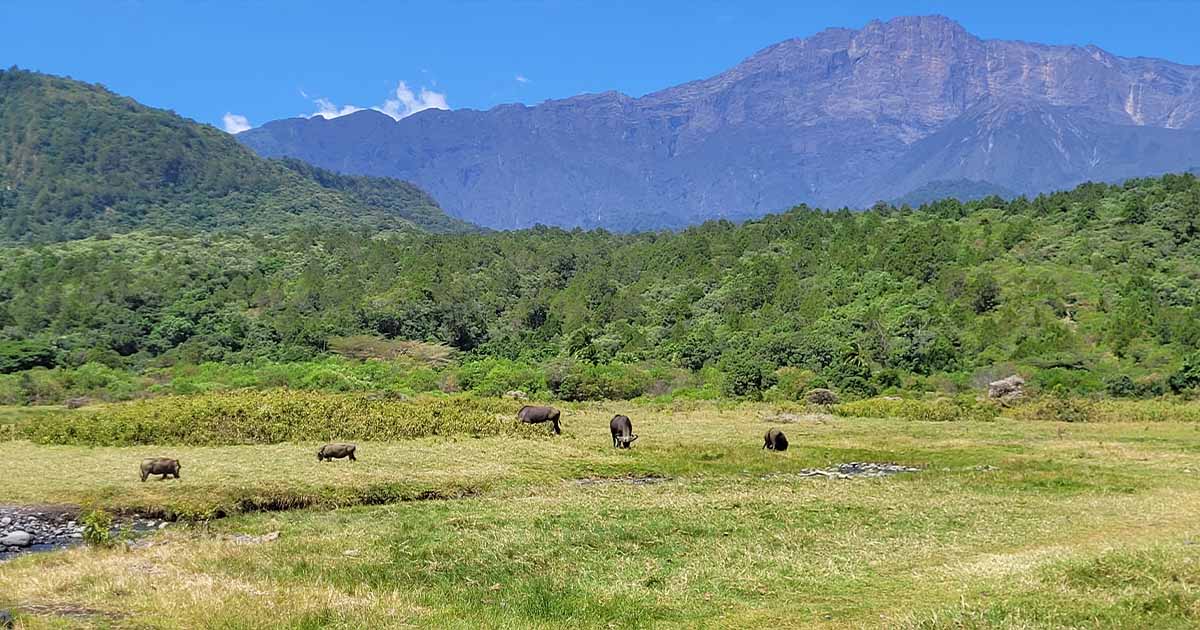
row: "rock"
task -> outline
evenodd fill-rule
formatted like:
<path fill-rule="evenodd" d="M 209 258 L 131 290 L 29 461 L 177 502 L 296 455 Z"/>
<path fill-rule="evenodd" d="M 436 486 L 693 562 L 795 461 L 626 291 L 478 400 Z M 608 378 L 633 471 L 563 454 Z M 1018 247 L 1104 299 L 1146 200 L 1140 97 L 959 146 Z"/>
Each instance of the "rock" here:
<path fill-rule="evenodd" d="M 1020 375 L 1013 375 L 1003 379 L 989 383 L 988 390 L 988 396 L 990 399 L 997 400 L 1005 405 L 1012 404 L 1021 400 L 1024 396 L 1024 392 L 1023 388 L 1025 381 Z"/>
<path fill-rule="evenodd" d="M 527 394 L 520 390 L 511 390 L 504 394 L 505 398 L 516 400 L 527 400 L 528 398 Z"/>
<path fill-rule="evenodd" d="M 33 542 L 33 536 L 25 531 L 16 530 L 0 538 L 0 545 L 11 547 L 29 547 Z"/>
<path fill-rule="evenodd" d="M 92 402 L 91 398 L 83 397 L 79 397 L 75 398 L 72 398 L 65 401 L 65 405 L 67 409 L 77 409 L 86 406 Z"/>
<path fill-rule="evenodd" d="M 833 391 L 822 388 L 815 388 L 808 392 L 806 397 L 809 403 L 820 405 L 830 405 L 837 404 L 839 399 Z"/>
<path fill-rule="evenodd" d="M 343 555 L 349 557 L 356 557 L 360 555 L 360 551 L 356 549 L 350 549 L 343 552 Z"/>
<path fill-rule="evenodd" d="M 9 517 L 2 517 L 4 518 L 0 518 L 0 527 L 5 527 L 12 523 L 12 519 Z"/>

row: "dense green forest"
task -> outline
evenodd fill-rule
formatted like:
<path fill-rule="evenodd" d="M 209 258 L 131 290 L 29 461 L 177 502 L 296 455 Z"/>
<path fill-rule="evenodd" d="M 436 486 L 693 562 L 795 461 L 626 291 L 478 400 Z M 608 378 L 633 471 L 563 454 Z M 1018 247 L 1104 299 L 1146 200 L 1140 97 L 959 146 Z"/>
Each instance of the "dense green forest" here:
<path fill-rule="evenodd" d="M 740 225 L 714 221 L 676 233 L 617 234 L 544 228 L 492 234 L 369 233 L 308 227 L 281 234 L 130 234 L 0 250 L 0 369 L 7 401 L 51 400 L 75 393 L 127 396 L 187 382 L 191 388 L 283 385 L 314 387 L 503 392 L 508 387 L 567 398 L 661 395 L 798 397 L 811 387 L 830 387 L 846 398 L 909 391 L 977 391 L 990 379 L 1020 371 L 1043 391 L 1139 396 L 1192 392 L 1200 382 L 1200 185 L 1193 175 L 1171 175 L 1116 185 L 1093 184 L 1028 200 L 939 201 L 915 209 L 881 204 L 866 212 L 823 212 L 803 207 Z"/>
<path fill-rule="evenodd" d="M 139 229 L 186 231 L 230 229 L 276 232 L 298 224 L 329 225 L 386 230 L 469 231 L 472 227 L 445 214 L 429 196 L 408 183 L 380 178 L 341 176 L 296 162 L 264 160 L 225 133 L 165 111 L 149 108 L 94 85 L 14 68 L 0 72 L 0 241 L 58 241 Z"/>

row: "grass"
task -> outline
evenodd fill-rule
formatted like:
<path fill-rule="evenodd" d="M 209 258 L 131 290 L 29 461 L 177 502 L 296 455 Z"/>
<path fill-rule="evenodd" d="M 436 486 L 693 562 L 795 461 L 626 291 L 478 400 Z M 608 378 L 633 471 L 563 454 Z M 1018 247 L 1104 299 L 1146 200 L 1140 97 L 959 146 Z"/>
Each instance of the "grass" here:
<path fill-rule="evenodd" d="M 935 422 L 807 414 L 783 426 L 793 446 L 785 454 L 761 451 L 761 436 L 779 410 L 769 405 L 692 404 L 673 406 L 584 404 L 566 407 L 563 437 L 432 437 L 360 444 L 360 462 L 317 463 L 311 443 L 204 447 L 87 447 L 0 443 L 0 496 L 10 503 L 95 503 L 118 509 L 185 505 L 192 515 L 229 508 L 230 518 L 171 528 L 153 538 L 154 546 L 125 551 L 79 549 L 17 559 L 0 567 L 0 608 L 15 606 L 25 627 L 303 628 L 416 627 L 475 628 L 712 628 L 771 626 L 783 628 L 1185 628 L 1200 624 L 1200 500 L 1200 431 L 1190 422 L 1072 424 L 1041 421 Z M 865 459 L 922 466 L 923 472 L 883 479 L 842 481 L 798 477 L 803 469 Z M 140 457 L 161 454 L 182 458 L 183 480 L 139 483 L 135 470 Z M 641 438 L 630 451 L 612 450 L 606 423 L 616 410 L 629 413 Z M 283 503 L 333 509 L 238 513 L 238 500 L 247 496 Z M 279 541 L 238 545 L 231 534 L 281 532 Z M 648 474 L 668 480 L 640 486 L 618 481 Z M 615 483 L 579 484 L 584 477 L 614 478 Z M 366 488 L 386 489 L 371 506 Z"/>

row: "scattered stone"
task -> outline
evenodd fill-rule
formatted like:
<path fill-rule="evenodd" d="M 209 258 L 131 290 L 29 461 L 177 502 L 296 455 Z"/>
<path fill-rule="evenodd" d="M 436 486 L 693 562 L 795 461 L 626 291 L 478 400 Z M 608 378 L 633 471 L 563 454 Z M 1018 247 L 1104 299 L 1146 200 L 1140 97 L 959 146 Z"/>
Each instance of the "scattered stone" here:
<path fill-rule="evenodd" d="M 1024 392 L 1023 387 L 1026 381 L 1019 375 L 1012 375 L 1008 377 L 988 384 L 988 397 L 998 401 L 1002 404 L 1007 406 L 1017 402 L 1024 398 Z"/>
<path fill-rule="evenodd" d="M 343 555 L 349 557 L 357 557 L 360 555 L 360 551 L 356 549 L 350 549 L 343 552 Z"/>
<path fill-rule="evenodd" d="M 227 539 L 237 544 L 259 544 L 271 542 L 277 540 L 281 535 L 281 531 L 273 531 L 266 534 L 258 536 L 243 534 L 233 535 Z"/>
<path fill-rule="evenodd" d="M 576 479 L 575 482 L 580 485 L 628 484 L 633 485 L 646 485 L 666 482 L 671 478 L 651 475 L 641 476 L 631 476 L 621 477 L 592 477 Z"/>
<path fill-rule="evenodd" d="M 879 478 L 898 474 L 920 472 L 920 468 L 890 463 L 856 462 L 851 462 L 824 469 L 805 469 L 793 474 L 785 473 L 777 473 L 763 477 L 775 479 L 790 476 L 801 477 L 824 477 L 832 479 Z"/>
<path fill-rule="evenodd" d="M 83 543 L 83 527 L 77 520 L 79 508 L 72 506 L 22 506 L 0 505 L 0 562 L 24 553 L 50 551 L 78 545 Z M 146 533 L 156 529 L 142 520 L 118 517 L 114 523 L 111 532 L 115 537 L 123 532 Z M 8 537 L 19 532 L 29 536 L 29 543 L 25 545 L 10 544 L 24 539 L 24 536 Z"/>
<path fill-rule="evenodd" d="M 990 472 L 994 471 L 999 470 L 997 467 L 989 465 L 981 465 L 975 466 L 972 470 L 979 472 Z"/>
<path fill-rule="evenodd" d="M 505 398 L 516 400 L 527 400 L 528 398 L 527 394 L 520 390 L 511 390 L 504 394 Z"/>

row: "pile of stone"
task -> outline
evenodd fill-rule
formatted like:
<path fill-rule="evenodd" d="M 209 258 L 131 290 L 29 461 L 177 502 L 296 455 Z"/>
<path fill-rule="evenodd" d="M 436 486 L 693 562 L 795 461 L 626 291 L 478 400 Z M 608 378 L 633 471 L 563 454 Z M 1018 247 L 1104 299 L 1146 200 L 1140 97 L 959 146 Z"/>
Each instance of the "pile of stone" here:
<path fill-rule="evenodd" d="M 1019 375 L 1014 374 L 1006 378 L 989 383 L 988 388 L 988 398 L 999 401 L 1003 405 L 1007 406 L 1020 402 L 1025 396 L 1024 386 L 1026 381 Z"/>
<path fill-rule="evenodd" d="M 42 507 L 0 506 L 0 560 L 8 559 L 20 553 L 32 551 L 47 551 L 68 547 L 82 543 L 84 527 L 78 520 L 78 513 L 74 508 L 48 506 Z M 153 519 L 136 517 L 114 524 L 114 536 L 122 528 L 130 528 L 136 533 L 143 533 L 160 528 L 166 524 Z"/>
<path fill-rule="evenodd" d="M 81 541 L 83 529 L 70 512 L 59 510 L 37 511 L 29 509 L 0 507 L 0 554 L 14 554 L 26 550 L 42 548 L 46 546 L 66 546 L 72 543 Z"/>

